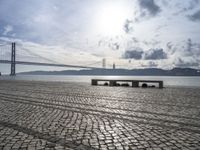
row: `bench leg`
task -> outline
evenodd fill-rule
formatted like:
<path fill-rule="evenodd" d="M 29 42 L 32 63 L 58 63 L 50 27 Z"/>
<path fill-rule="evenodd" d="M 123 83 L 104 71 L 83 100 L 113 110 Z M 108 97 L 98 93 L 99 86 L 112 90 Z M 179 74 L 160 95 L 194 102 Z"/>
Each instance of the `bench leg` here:
<path fill-rule="evenodd" d="M 92 80 L 92 84 L 91 82 L 92 85 L 97 85 L 98 84 L 96 80 Z"/>
<path fill-rule="evenodd" d="M 160 82 L 159 84 L 159 88 L 163 88 L 163 82 Z"/>
<path fill-rule="evenodd" d="M 139 87 L 139 82 L 132 82 L 132 87 Z"/>
<path fill-rule="evenodd" d="M 112 86 L 116 86 L 116 81 L 109 81 L 109 85 Z"/>

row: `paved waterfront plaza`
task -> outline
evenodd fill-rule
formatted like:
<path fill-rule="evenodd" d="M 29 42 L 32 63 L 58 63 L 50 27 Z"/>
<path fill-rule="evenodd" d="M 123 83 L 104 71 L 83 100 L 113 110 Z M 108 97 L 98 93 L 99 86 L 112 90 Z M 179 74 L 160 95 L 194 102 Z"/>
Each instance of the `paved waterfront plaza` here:
<path fill-rule="evenodd" d="M 92 86 L 88 83 L 35 82 L 25 81 L 0 81 L 0 149 L 32 149 L 56 149 L 60 150 L 65 149 L 87 149 L 117 149 L 121 150 L 136 149 L 188 149 L 195 150 L 200 149 L 200 89 L 196 88 L 172 88 L 156 89 L 152 88 L 144 89 L 140 88 L 118 87 Z"/>

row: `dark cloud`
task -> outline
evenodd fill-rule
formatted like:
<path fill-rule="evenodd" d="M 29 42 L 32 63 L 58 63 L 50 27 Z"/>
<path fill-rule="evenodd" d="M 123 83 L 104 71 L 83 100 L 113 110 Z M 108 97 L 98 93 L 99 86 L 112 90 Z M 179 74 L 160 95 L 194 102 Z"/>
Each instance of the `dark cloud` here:
<path fill-rule="evenodd" d="M 165 50 L 161 49 L 151 49 L 147 51 L 145 51 L 140 48 L 133 48 L 135 49 L 126 50 L 124 54 L 123 53 L 123 58 L 126 59 L 130 59 L 143 60 L 141 59 L 146 60 L 156 60 L 167 59 L 167 53 L 163 51 Z"/>
<path fill-rule="evenodd" d="M 149 51 L 145 52 L 144 59 L 149 60 L 154 60 L 167 59 L 167 53 L 165 53 L 163 49 L 150 49 Z"/>
<path fill-rule="evenodd" d="M 143 51 L 139 48 L 135 48 L 137 49 L 126 50 L 123 56 L 124 59 L 134 59 L 138 60 L 142 59 Z"/>
<path fill-rule="evenodd" d="M 188 16 L 191 21 L 200 21 L 200 10 L 199 10 L 193 14 L 189 16 Z"/>
<path fill-rule="evenodd" d="M 147 10 L 150 15 L 153 16 L 157 15 L 161 10 L 159 6 L 153 1 L 155 0 L 138 0 L 139 4 L 141 8 L 142 9 L 143 9 Z M 146 16 L 146 12 L 143 12 L 143 16 Z"/>

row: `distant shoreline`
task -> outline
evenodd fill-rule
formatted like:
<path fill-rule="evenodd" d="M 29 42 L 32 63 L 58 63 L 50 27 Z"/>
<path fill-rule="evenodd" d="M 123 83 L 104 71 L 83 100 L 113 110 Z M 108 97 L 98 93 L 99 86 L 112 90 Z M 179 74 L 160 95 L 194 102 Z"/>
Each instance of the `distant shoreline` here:
<path fill-rule="evenodd" d="M 120 76 L 131 76 L 129 77 L 134 76 L 153 76 L 151 77 L 155 76 L 166 77 L 164 76 L 169 77 L 200 77 L 200 75 L 95 75 L 87 74 L 83 75 L 73 74 L 28 74 L 18 73 L 15 75 L 20 75 L 18 76 L 22 75 L 29 76 L 35 76 L 33 75 L 38 76 L 36 75 L 40 76 L 44 76 L 42 75 L 47 76 L 106 76 L 104 77 L 109 76 L 117 76 L 115 77 Z M 4 76 L 9 76 L 9 74 L 5 75 L 1 75 Z"/>
<path fill-rule="evenodd" d="M 90 76 L 200 76 L 200 70 L 188 68 L 174 68 L 170 70 L 166 70 L 154 68 L 149 68 L 147 69 L 135 69 L 131 70 L 123 69 L 100 69 L 82 70 L 72 70 L 54 71 L 40 71 L 22 72 L 17 74 L 22 75 L 20 74 L 24 75 L 74 75 L 85 76 L 83 75 Z"/>

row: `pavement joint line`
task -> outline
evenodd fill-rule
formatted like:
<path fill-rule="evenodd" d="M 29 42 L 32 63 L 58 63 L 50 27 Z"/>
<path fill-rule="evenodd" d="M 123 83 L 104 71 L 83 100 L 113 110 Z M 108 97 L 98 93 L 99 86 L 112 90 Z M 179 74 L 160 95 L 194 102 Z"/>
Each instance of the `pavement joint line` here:
<path fill-rule="evenodd" d="M 182 105 L 185 103 L 182 103 L 178 105 L 177 104 L 177 103 L 172 104 L 168 103 L 163 104 L 162 102 L 150 103 L 149 101 L 149 103 L 145 101 L 146 102 L 141 102 L 141 100 L 139 101 L 129 101 L 131 100 L 134 98 L 126 98 L 120 97 L 116 97 L 100 96 L 102 97 L 97 99 L 105 99 L 109 101 L 120 102 L 124 102 L 124 101 L 125 100 L 129 100 L 127 101 L 125 101 L 126 104 L 127 103 L 133 103 L 131 102 L 137 103 L 141 103 L 154 104 L 164 106 L 169 106 L 184 107 L 199 109 L 200 109 L 200 106 L 194 105 L 187 105 L 189 104 Z M 42 92 L 40 91 L 36 92 L 30 91 L 28 92 L 35 93 L 46 94 L 55 95 L 72 96 L 72 97 L 76 95 L 76 97 L 92 98 L 96 98 L 95 97 L 87 94 L 73 93 L 74 94 L 70 93 L 67 93 L 69 95 L 66 95 L 66 93 L 56 93 L 48 92 L 46 93 L 42 91 Z M 10 90 L 13 91 L 18 91 L 23 92 L 20 90 Z M 26 92 L 28 91 L 23 91 Z M 4 94 L 6 93 L 1 93 Z"/>
<path fill-rule="evenodd" d="M 90 104 L 81 103 L 73 102 L 65 101 L 61 100 L 63 101 L 59 101 L 59 103 L 64 103 L 68 102 L 66 103 L 76 104 L 88 106 L 95 106 L 100 108 L 104 108 L 116 110 L 125 111 L 129 111 L 139 113 L 147 114 L 158 115 L 163 116 L 176 118 L 180 118 L 192 120 L 200 120 L 200 118 L 188 117 L 184 116 L 170 115 L 159 113 L 144 111 L 140 111 L 128 109 L 117 108 L 104 106 L 98 106 Z M 24 96 L 12 94 L 0 93 L 0 95 L 4 95 L 4 97 L 10 98 L 14 98 L 11 96 L 14 96 L 21 99 L 30 98 L 28 99 L 36 99 L 45 100 L 50 101 L 48 100 L 53 100 L 53 98 L 44 98 L 29 96 Z M 174 105 L 174 106 L 178 107 L 175 105 Z M 32 100 L 34 101 L 36 100 Z"/>
<path fill-rule="evenodd" d="M 197 124 L 184 123 L 176 121 L 170 120 L 166 120 L 149 117 L 144 117 L 133 115 L 129 115 L 127 114 L 125 115 L 121 113 L 119 113 L 104 111 L 97 110 L 95 109 L 96 110 L 89 108 L 87 108 L 87 110 L 92 111 L 97 111 L 101 113 L 107 112 L 105 113 L 110 114 L 119 115 L 127 117 L 132 117 L 140 119 L 152 120 L 171 123 L 181 124 L 187 126 L 200 127 L 200 125 L 199 124 L 195 125 Z M 65 107 L 63 108 L 67 107 L 79 109 L 84 109 L 86 108 L 82 108 L 75 106 L 70 106 L 59 104 L 52 103 L 46 102 L 41 102 L 34 100 L 30 100 L 29 98 L 29 100 L 17 97 L 16 99 L 15 97 L 15 101 L 17 99 L 20 101 L 24 101 L 28 103 L 28 102 L 32 103 L 30 102 L 41 104 L 55 105 L 59 107 Z M 10 97 L 3 97 L 6 98 L 12 98 Z M 42 98 L 39 99 L 43 100 Z"/>
<path fill-rule="evenodd" d="M 135 117 L 131 116 L 131 119 L 123 118 L 121 114 L 110 113 L 106 112 L 107 113 L 106 115 L 102 113 L 105 113 L 105 111 L 89 110 L 89 111 L 85 109 L 84 110 L 77 107 L 73 107 L 75 110 L 72 109 L 72 107 L 64 108 L 59 108 L 54 106 L 54 103 L 53 105 L 51 104 L 48 106 L 43 103 L 34 104 L 27 101 L 23 101 L 9 100 L 7 99 L 3 101 L 8 101 L 16 103 L 21 103 L 29 105 L 41 106 L 42 107 L 56 109 L 64 111 L 69 111 L 87 114 L 95 115 L 103 117 L 106 117 L 119 120 L 122 120 L 139 124 L 147 124 L 157 126 L 164 128 L 167 128 L 179 130 L 183 130 L 188 132 L 199 133 L 200 135 L 200 126 L 198 125 L 194 126 L 192 123 L 191 125 L 185 124 L 186 125 L 182 124 L 182 125 L 180 124 L 175 126 L 162 124 L 158 121 L 158 123 L 152 122 L 150 122 L 153 119 L 149 118 L 146 119 L 150 120 L 150 121 L 146 121 L 130 120 Z M 197 128 L 198 129 L 192 129 L 189 127 L 193 126 Z M 190 128 L 186 128 L 182 126 L 187 126 Z M 99 112 L 102 114 L 97 113 L 93 113 L 95 112 Z M 166 121 L 164 120 L 164 122 L 168 122 Z M 115 117 L 118 116 L 120 117 Z M 125 117 L 127 117 L 126 115 Z M 137 119 L 139 119 L 138 117 Z M 114 114 L 116 115 L 113 115 Z"/>
<path fill-rule="evenodd" d="M 22 99 L 21 100 L 18 96 L 18 98 L 15 98 L 15 100 L 18 99 L 17 103 L 18 102 L 22 102 L 21 101 L 25 102 L 29 104 L 29 103 L 32 104 L 30 103 L 44 104 L 51 105 L 55 105 L 59 107 L 64 107 L 65 109 L 65 107 L 78 109 L 83 110 L 88 109 L 86 110 L 99 112 L 101 113 L 105 113 L 113 115 L 119 115 L 127 117 L 133 117 L 138 119 L 153 120 L 163 122 L 172 123 L 181 124 L 187 126 L 199 127 L 198 123 L 196 126 L 195 124 L 183 123 L 177 121 L 167 120 L 160 119 L 147 117 L 143 117 L 134 115 L 130 115 L 126 114 L 126 115 L 119 113 L 105 111 L 95 110 L 97 109 L 85 108 L 81 108 L 77 106 L 70 106 L 59 104 L 55 104 L 47 102 L 41 102 L 33 100 L 27 100 L 29 101 Z"/>

